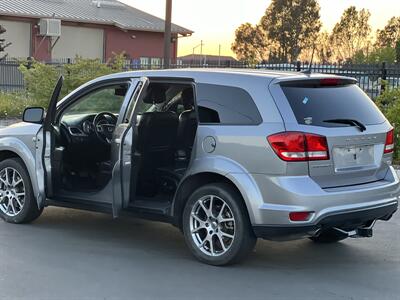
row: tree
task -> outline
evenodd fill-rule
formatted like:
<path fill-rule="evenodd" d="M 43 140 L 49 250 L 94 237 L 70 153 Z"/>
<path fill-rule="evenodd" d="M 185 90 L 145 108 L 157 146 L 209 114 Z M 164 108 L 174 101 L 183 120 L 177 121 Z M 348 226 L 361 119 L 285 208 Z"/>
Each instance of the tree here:
<path fill-rule="evenodd" d="M 250 63 L 256 63 L 261 61 L 266 58 L 267 51 L 266 47 L 267 41 L 265 34 L 260 26 L 256 25 L 256 27 L 249 23 L 245 23 L 236 29 L 235 35 L 235 39 L 231 47 L 232 51 L 236 54 L 238 59 Z"/>
<path fill-rule="evenodd" d="M 400 38 L 396 43 L 396 49 L 395 47 L 396 55 L 396 62 L 399 63 L 400 63 Z"/>
<path fill-rule="evenodd" d="M 330 40 L 330 36 L 328 32 L 326 31 L 322 31 L 324 32 L 319 33 L 317 38 L 316 39 L 314 44 L 315 48 L 315 50 L 314 47 L 304 49 L 301 53 L 299 57 L 299 60 L 307 62 L 308 60 L 308 63 L 311 59 L 314 50 L 314 53 L 313 61 L 318 62 L 325 64 L 332 62 L 333 51 L 331 47 Z"/>
<path fill-rule="evenodd" d="M 389 47 L 386 47 L 382 48 L 377 48 L 370 53 L 367 60 L 367 63 L 378 63 L 387 62 L 388 64 L 392 64 L 395 62 L 396 58 L 396 52 L 395 48 Z"/>
<path fill-rule="evenodd" d="M 351 6 L 344 11 L 339 22 L 334 27 L 331 36 L 331 44 L 333 49 L 335 49 L 336 58 L 341 61 L 347 61 L 354 57 L 360 50 L 363 51 L 368 47 L 370 40 L 371 27 L 369 23 L 370 16 L 370 12 L 365 9 L 357 10 L 355 6 Z"/>
<path fill-rule="evenodd" d="M 392 64 L 395 62 L 396 58 L 396 52 L 394 48 L 389 47 L 386 47 L 382 48 L 376 48 L 371 52 L 367 55 L 361 50 L 357 52 L 356 53 L 351 60 L 352 63 L 359 64 L 373 64 L 385 62 Z"/>
<path fill-rule="evenodd" d="M 390 47 L 394 48 L 396 46 L 396 42 L 400 40 L 400 17 L 392 17 L 388 22 L 386 26 L 381 30 L 377 30 L 377 35 L 376 46 L 382 48 L 386 47 Z"/>
<path fill-rule="evenodd" d="M 284 62 L 295 61 L 303 50 L 308 48 L 312 48 L 314 42 L 317 37 L 321 27 L 320 14 L 320 6 L 316 0 L 273 0 L 261 20 L 261 25 L 265 32 L 268 39 L 277 46 L 276 53 L 279 60 Z"/>
<path fill-rule="evenodd" d="M 0 53 L 1 55 L 1 52 L 4 52 L 5 48 L 11 45 L 11 43 L 6 43 L 5 39 L 0 38 Z M 4 34 L 6 31 L 6 30 L 1 24 L 0 26 L 0 35 Z M 2 56 L 0 55 L 0 61 L 4 60 L 7 56 L 7 54 Z"/>
<path fill-rule="evenodd" d="M 327 31 L 323 31 L 325 32 L 320 33 L 317 40 L 316 47 L 316 55 L 320 62 L 324 63 L 328 63 L 332 61 L 333 53 L 331 46 L 329 33 Z"/>

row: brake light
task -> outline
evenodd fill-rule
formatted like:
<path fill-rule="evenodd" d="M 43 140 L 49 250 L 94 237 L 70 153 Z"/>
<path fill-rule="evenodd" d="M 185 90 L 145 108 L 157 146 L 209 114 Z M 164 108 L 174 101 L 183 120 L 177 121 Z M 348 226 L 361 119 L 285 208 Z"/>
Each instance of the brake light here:
<path fill-rule="evenodd" d="M 338 78 L 325 78 L 320 80 L 320 85 L 323 86 L 335 86 L 339 85 L 340 81 Z"/>
<path fill-rule="evenodd" d="M 388 132 L 387 132 L 385 144 L 384 153 L 392 153 L 394 150 L 394 129 L 393 129 Z"/>
<path fill-rule="evenodd" d="M 283 161 L 304 161 L 325 160 L 329 160 L 329 151 L 326 137 L 319 135 L 309 133 L 297 132 L 285 132 L 268 136 L 268 141 L 275 152 Z"/>

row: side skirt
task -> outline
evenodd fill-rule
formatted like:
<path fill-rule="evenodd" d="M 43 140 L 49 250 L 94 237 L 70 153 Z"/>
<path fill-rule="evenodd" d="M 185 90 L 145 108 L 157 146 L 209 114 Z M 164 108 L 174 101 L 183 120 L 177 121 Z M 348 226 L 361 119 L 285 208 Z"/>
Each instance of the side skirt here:
<path fill-rule="evenodd" d="M 83 210 L 87 211 L 105 213 L 111 215 L 113 215 L 112 205 L 110 204 L 99 202 L 80 200 L 60 198 L 55 199 L 47 199 L 45 203 L 46 207 L 50 206 L 67 208 Z M 172 216 L 156 213 L 151 209 L 137 208 L 131 207 L 121 211 L 120 216 L 137 218 L 166 223 L 173 224 L 174 220 Z"/>

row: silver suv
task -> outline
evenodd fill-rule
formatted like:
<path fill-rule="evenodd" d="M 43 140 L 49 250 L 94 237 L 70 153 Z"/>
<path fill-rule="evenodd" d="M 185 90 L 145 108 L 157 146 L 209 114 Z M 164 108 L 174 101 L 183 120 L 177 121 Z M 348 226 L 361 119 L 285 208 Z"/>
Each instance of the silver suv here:
<path fill-rule="evenodd" d="M 357 86 L 354 79 L 327 75 L 239 70 L 197 70 L 193 69 L 121 73 L 99 78 L 84 85 L 58 102 L 63 79 L 58 82 L 45 116 L 43 108 L 29 108 L 24 113 L 23 122 L 0 130 L 0 216 L 7 222 L 24 223 L 36 220 L 46 206 L 68 207 L 110 213 L 115 217 L 126 215 L 171 223 L 182 230 L 187 244 L 196 258 L 208 264 L 223 265 L 239 261 L 253 249 L 257 238 L 280 240 L 308 238 L 315 242 L 336 242 L 349 237 L 370 237 L 375 220 L 390 220 L 398 205 L 399 181 L 391 164 L 394 147 L 393 128 L 374 104 Z"/>

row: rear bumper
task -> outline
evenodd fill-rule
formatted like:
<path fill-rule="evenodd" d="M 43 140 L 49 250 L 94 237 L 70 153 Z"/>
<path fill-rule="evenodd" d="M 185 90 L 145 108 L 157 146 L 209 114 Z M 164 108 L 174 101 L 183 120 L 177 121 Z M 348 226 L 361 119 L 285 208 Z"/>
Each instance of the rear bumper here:
<path fill-rule="evenodd" d="M 394 200 L 385 204 L 366 208 L 358 210 L 339 212 L 329 214 L 319 220 L 316 224 L 308 225 L 277 226 L 263 225 L 257 225 L 253 226 L 254 233 L 259 238 L 282 241 L 287 240 L 291 240 L 314 236 L 317 232 L 326 228 L 339 227 L 341 228 L 354 229 L 373 220 L 381 220 L 388 221 L 396 211 L 398 207 L 398 201 Z"/>
<path fill-rule="evenodd" d="M 274 177 L 262 174 L 252 174 L 260 193 L 262 201 L 250 201 L 251 219 L 253 226 L 283 227 L 303 226 L 306 227 L 318 225 L 329 216 L 356 211 L 362 211 L 391 204 L 398 201 L 400 193 L 400 183 L 395 170 L 390 166 L 384 179 L 380 181 L 353 186 L 335 188 L 323 189 L 309 176 L 284 176 Z M 303 212 L 313 212 L 311 216 L 307 221 L 301 222 L 292 222 L 289 218 L 290 212 Z M 246 197 L 252 199 L 251 194 Z"/>

